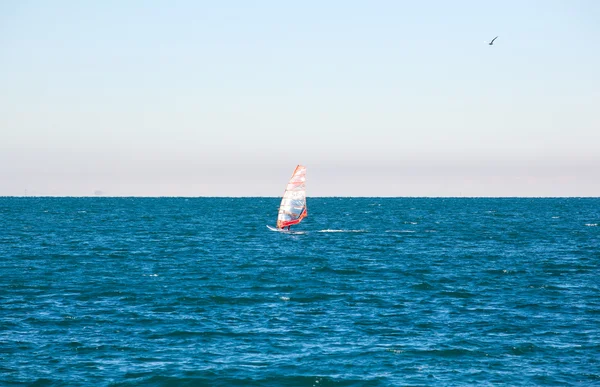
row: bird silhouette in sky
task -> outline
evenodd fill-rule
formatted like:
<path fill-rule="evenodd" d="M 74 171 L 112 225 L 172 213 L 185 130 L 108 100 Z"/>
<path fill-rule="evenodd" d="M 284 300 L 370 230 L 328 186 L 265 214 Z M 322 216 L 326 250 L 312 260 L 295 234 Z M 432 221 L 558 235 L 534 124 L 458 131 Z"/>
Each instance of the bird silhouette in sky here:
<path fill-rule="evenodd" d="M 488 43 L 490 46 L 493 45 L 494 41 L 499 37 L 497 36 L 494 38 Z"/>

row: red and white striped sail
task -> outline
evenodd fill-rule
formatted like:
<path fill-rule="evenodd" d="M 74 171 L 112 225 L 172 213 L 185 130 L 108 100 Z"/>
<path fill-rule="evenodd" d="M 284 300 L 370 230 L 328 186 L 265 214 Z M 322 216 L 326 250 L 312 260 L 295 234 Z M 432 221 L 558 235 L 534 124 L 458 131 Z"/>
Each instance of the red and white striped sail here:
<path fill-rule="evenodd" d="M 306 195 L 306 166 L 298 165 L 288 183 L 280 204 L 277 221 L 277 227 L 281 229 L 288 226 L 300 223 L 303 218 L 307 216 Z"/>

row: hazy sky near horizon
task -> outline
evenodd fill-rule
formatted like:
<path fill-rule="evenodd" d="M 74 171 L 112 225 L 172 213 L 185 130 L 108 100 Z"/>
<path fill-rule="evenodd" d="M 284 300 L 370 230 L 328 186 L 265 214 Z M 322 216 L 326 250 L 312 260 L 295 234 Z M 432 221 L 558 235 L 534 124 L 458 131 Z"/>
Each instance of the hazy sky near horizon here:
<path fill-rule="evenodd" d="M 600 2 L 592 0 L 554 1 L 307 1 L 300 3 L 273 1 L 98 1 L 0 1 L 0 195 L 93 195 L 97 189 L 108 195 L 177 196 L 279 196 L 297 163 L 308 166 L 308 196 L 600 196 Z M 485 43 L 499 34 L 493 47 Z"/>

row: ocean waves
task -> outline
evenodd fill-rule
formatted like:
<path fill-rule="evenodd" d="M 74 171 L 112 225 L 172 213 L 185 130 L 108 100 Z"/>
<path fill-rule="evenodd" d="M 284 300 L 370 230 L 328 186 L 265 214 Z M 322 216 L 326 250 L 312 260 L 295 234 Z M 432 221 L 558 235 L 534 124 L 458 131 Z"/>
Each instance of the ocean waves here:
<path fill-rule="evenodd" d="M 309 217 L 295 228 L 298 233 L 274 233 L 263 227 L 276 217 L 277 200 L 261 198 L 230 199 L 0 198 L 2 233 L 0 247 L 0 385 L 190 385 L 235 386 L 544 385 L 600 384 L 600 343 L 599 228 L 591 225 L 600 222 L 599 199 L 308 199 Z"/>

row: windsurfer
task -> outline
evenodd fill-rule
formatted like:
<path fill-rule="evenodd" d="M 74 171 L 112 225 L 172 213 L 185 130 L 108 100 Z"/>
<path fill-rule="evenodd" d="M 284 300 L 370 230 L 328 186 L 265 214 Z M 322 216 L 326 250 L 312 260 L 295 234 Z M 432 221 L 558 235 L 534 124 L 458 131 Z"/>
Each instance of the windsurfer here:
<path fill-rule="evenodd" d="M 291 231 L 291 225 L 300 223 L 305 216 L 306 218 L 306 194 L 305 190 L 306 172 L 306 166 L 298 165 L 287 184 L 286 189 L 282 197 L 277 215 L 277 221 L 276 226 L 278 230 L 285 231 Z"/>

